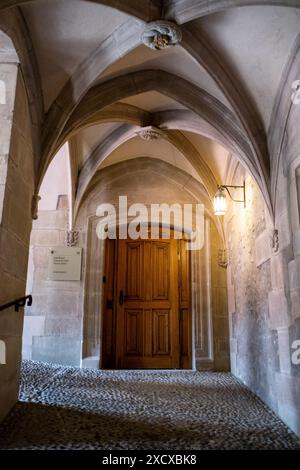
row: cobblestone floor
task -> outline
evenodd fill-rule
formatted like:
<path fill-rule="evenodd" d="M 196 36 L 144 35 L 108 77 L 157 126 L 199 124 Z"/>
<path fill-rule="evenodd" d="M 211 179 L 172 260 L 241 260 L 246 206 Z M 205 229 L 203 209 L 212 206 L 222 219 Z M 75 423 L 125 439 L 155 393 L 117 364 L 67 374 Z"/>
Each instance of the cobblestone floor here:
<path fill-rule="evenodd" d="M 255 396 L 230 374 L 186 371 L 100 371 L 48 365 L 26 361 L 23 365 L 20 400 L 0 427 L 0 449 L 126 449 L 185 450 L 208 449 L 300 449 L 300 443 L 296 436 Z"/>

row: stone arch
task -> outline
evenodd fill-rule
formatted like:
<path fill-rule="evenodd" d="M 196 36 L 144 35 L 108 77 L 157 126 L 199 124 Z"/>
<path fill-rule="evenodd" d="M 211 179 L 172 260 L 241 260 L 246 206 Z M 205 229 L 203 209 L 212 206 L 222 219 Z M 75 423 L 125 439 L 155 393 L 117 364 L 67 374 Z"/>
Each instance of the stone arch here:
<path fill-rule="evenodd" d="M 116 163 L 99 171 L 95 174 L 83 196 L 80 207 L 79 205 L 75 214 L 74 226 L 78 225 L 78 222 L 82 208 L 98 186 L 103 182 L 103 176 L 111 183 L 115 182 L 126 174 L 130 175 L 134 169 L 141 171 L 145 169 L 155 174 L 159 175 L 163 174 L 165 178 L 181 189 L 183 180 L 186 181 L 188 174 L 184 171 L 162 160 L 154 158 L 141 156 L 122 162 Z M 205 206 L 205 215 L 211 220 L 224 243 L 225 243 L 223 227 L 221 223 L 220 218 L 214 215 L 214 211 L 211 199 L 205 186 L 189 174 L 189 184 L 183 189 L 196 200 L 202 201 Z M 91 216 L 90 212 L 88 215 Z"/>
<path fill-rule="evenodd" d="M 102 109 L 94 113 L 82 123 L 74 127 L 68 136 L 69 139 L 74 136 L 77 132 L 90 126 L 104 123 L 115 122 L 124 123 L 139 127 L 147 126 L 151 123 L 155 126 L 163 130 L 179 130 L 191 132 L 202 135 L 217 142 L 221 145 L 228 148 L 232 153 L 236 152 L 236 148 L 227 140 L 225 135 L 215 126 L 211 123 L 207 121 L 201 116 L 190 110 L 178 109 L 166 110 L 158 112 L 152 113 L 131 105 L 120 102 L 117 102 Z M 58 147 L 62 146 L 65 140 L 63 138 L 58 141 Z"/>
<path fill-rule="evenodd" d="M 157 159 L 141 157 L 124 162 L 116 163 L 97 172 L 81 206 L 75 224 L 75 229 L 80 232 L 80 237 L 86 247 L 85 270 L 83 280 L 83 322 L 84 326 L 83 339 L 83 361 L 88 358 L 92 361 L 92 355 L 97 362 L 101 355 L 101 323 L 102 287 L 99 281 L 103 275 L 103 265 L 105 244 L 96 237 L 96 229 L 97 221 L 95 208 L 101 200 L 114 203 L 114 199 L 109 194 L 118 194 L 118 181 L 125 181 L 132 186 L 132 192 L 136 192 L 135 183 L 130 180 L 129 175 L 135 175 L 137 182 L 145 174 L 153 174 L 154 180 L 162 179 L 182 191 L 182 181 L 186 181 L 188 174 L 170 164 Z M 205 246 L 201 251 L 195 251 L 192 259 L 193 267 L 193 305 L 195 322 L 195 326 L 202 322 L 207 326 L 207 336 L 200 338 L 200 328 L 195 327 L 194 332 L 195 349 L 194 356 L 196 361 L 202 347 L 203 367 L 205 362 L 213 364 L 215 359 L 212 345 L 214 332 L 212 326 L 210 304 L 211 300 L 209 296 L 205 297 L 210 280 L 210 276 L 206 277 L 204 266 L 208 272 L 211 265 L 217 264 L 217 257 L 215 251 L 212 257 L 207 256 L 210 251 L 209 246 Z M 215 231 L 215 240 L 219 247 L 223 246 L 224 242 L 219 221 L 213 214 L 210 200 L 204 187 L 191 176 L 188 184 L 183 189 L 193 201 L 202 201 L 205 205 L 205 229 L 210 231 L 210 225 Z M 150 202 L 148 190 L 144 201 L 147 206 Z M 131 197 L 129 193 L 128 203 L 131 204 Z M 211 237 L 205 236 L 208 244 Z M 200 291 L 194 287 L 202 285 Z M 215 249 L 215 244 L 211 249 Z M 102 256 L 97 256 L 98 252 Z M 200 302 L 200 297 L 204 303 Z"/>
<path fill-rule="evenodd" d="M 78 185 L 75 204 L 75 215 L 78 210 L 84 193 L 98 168 L 101 162 L 105 160 L 109 155 L 113 151 L 122 144 L 127 141 L 136 136 L 138 130 L 135 126 L 131 126 L 127 124 L 123 124 L 106 137 L 91 153 L 87 159 L 80 173 L 78 180 Z M 160 137 L 169 142 L 182 153 L 195 169 L 201 177 L 208 192 L 212 198 L 217 188 L 217 182 L 215 177 L 210 169 L 198 151 L 183 134 L 178 131 L 164 131 Z"/>
<path fill-rule="evenodd" d="M 296 8 L 300 8 L 299 2 L 296 0 L 242 0 L 211 0 L 208 2 L 196 2 L 193 0 L 184 0 L 177 2 L 171 0 L 164 9 L 164 16 L 168 19 L 174 19 L 179 25 L 196 19 L 197 18 L 222 11 L 230 8 L 248 6 L 255 6 L 266 5 L 291 7 Z"/>
<path fill-rule="evenodd" d="M 37 169 L 38 163 L 40 156 L 40 138 L 41 124 L 44 118 L 44 108 L 41 81 L 38 65 L 30 35 L 23 16 L 20 9 L 16 8 L 1 12 L 0 19 L 0 29 L 8 36 L 13 47 L 14 55 L 10 61 L 12 63 L 18 63 L 22 72 L 22 77 L 25 86 L 28 99 L 31 122 L 31 128 L 33 147 L 35 158 L 35 169 Z"/>
<path fill-rule="evenodd" d="M 126 24 L 119 27 L 88 57 L 79 66 L 51 106 L 45 121 L 43 139 L 43 153 L 50 153 L 57 142 L 57 138 L 62 134 L 63 128 L 71 113 L 75 110 L 83 96 L 87 93 L 91 86 L 99 80 L 102 72 L 120 58 L 120 54 L 114 54 L 116 48 L 121 50 L 122 57 L 141 44 L 141 35 L 145 27 L 143 22 L 138 23 L 130 20 Z M 255 158 L 268 184 L 270 165 L 267 149 L 265 132 L 255 105 L 241 83 L 236 83 L 236 79 L 230 72 L 230 68 L 214 49 L 207 39 L 190 25 L 182 28 L 183 37 L 179 47 L 183 47 L 199 64 L 204 67 L 210 76 L 231 104 L 244 132 L 248 139 Z M 112 51 L 108 56 L 107 50 Z"/>
<path fill-rule="evenodd" d="M 143 0 L 143 3 L 139 2 L 135 0 L 126 0 L 126 3 L 122 0 L 88 0 L 100 5 L 108 6 L 115 9 L 134 17 L 145 21 L 149 21 L 156 18 L 160 16 L 160 9 L 159 2 L 154 2 L 151 0 Z M 33 2 L 37 2 L 39 0 L 2 0 L 0 7 L 0 11 L 4 10 L 25 4 Z"/>
<path fill-rule="evenodd" d="M 168 19 L 175 20 L 179 25 L 193 20 L 197 18 L 211 14 L 234 7 L 267 5 L 299 8 L 299 4 L 297 0 L 264 0 L 210 0 L 210 2 L 203 2 L 197 3 L 193 0 L 183 0 L 179 2 L 169 1 L 167 5 L 161 11 L 159 2 L 150 0 L 144 1 L 143 4 L 134 0 L 126 0 L 126 2 L 119 0 L 89 0 L 100 5 L 106 5 L 138 18 L 148 21 L 161 17 Z M 39 0 L 3 0 L 0 7 L 0 11 L 28 3 Z"/>
<path fill-rule="evenodd" d="M 287 162 L 291 162 L 297 155 L 300 142 L 299 137 L 298 126 L 300 114 L 300 105 L 293 101 L 293 94 L 295 93 L 294 82 L 299 76 L 300 68 L 300 34 L 298 34 L 291 51 L 281 78 L 276 99 L 274 103 L 269 130 L 268 137 L 272 166 L 272 170 L 271 191 L 274 202 L 274 207 L 276 208 L 277 189 L 280 167 L 284 157 Z M 297 93 L 299 96 L 299 89 Z"/>
<path fill-rule="evenodd" d="M 217 85 L 231 105 L 235 115 L 249 143 L 255 160 L 267 182 L 269 181 L 270 173 L 270 164 L 264 127 L 256 107 L 255 103 L 249 95 L 249 93 L 241 83 L 236 75 L 233 75 L 228 64 L 224 63 L 224 59 L 220 60 L 219 55 L 202 32 L 200 33 L 192 24 L 182 27 L 183 37 L 181 45 L 208 73 Z"/>
<path fill-rule="evenodd" d="M 234 115 L 229 109 L 215 98 L 192 84 L 181 78 L 160 70 L 146 70 L 133 73 L 129 73 L 107 81 L 96 86 L 89 91 L 69 119 L 64 129 L 61 144 L 75 128 L 77 129 L 103 108 L 112 104 L 119 100 L 147 91 L 153 90 L 158 91 L 181 103 L 209 124 L 211 129 L 218 130 L 218 135 L 222 135 L 226 143 L 226 148 L 230 147 L 230 152 L 235 155 L 243 162 L 256 181 L 263 195 L 270 213 L 272 213 L 272 207 L 269 194 L 269 186 L 262 169 L 254 154 L 250 143 Z M 44 172 L 51 155 L 45 154 L 40 170 L 40 176 Z"/>

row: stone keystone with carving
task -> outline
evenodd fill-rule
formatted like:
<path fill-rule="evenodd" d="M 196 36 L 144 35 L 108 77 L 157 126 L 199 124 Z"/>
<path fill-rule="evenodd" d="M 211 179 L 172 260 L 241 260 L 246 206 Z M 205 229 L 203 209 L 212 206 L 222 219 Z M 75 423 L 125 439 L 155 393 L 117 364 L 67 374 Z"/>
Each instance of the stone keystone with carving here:
<path fill-rule="evenodd" d="M 141 40 L 146 46 L 155 50 L 161 50 L 169 47 L 174 46 L 180 43 L 182 38 L 182 34 L 179 26 L 172 22 L 167 21 L 163 20 L 156 20 L 158 21 L 149 22 L 146 26 L 141 36 Z"/>
<path fill-rule="evenodd" d="M 141 128 L 136 134 L 144 140 L 156 140 L 162 138 L 164 134 L 160 129 L 153 126 L 148 126 Z"/>

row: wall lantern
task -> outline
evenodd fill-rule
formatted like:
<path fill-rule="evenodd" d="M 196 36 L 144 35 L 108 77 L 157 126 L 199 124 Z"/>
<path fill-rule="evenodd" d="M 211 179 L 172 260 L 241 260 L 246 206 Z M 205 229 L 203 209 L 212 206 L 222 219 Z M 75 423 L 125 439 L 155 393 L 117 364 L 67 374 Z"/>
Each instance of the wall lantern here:
<path fill-rule="evenodd" d="M 235 202 L 239 202 L 244 204 L 244 208 L 246 205 L 245 180 L 242 186 L 226 185 L 222 185 L 218 187 L 218 190 L 214 197 L 214 209 L 215 215 L 216 215 L 220 216 L 225 214 L 226 212 L 227 206 L 226 191 L 230 197 L 231 200 Z M 237 200 L 233 198 L 229 190 L 229 188 L 234 189 L 242 189 L 243 191 L 243 199 L 241 200 Z"/>

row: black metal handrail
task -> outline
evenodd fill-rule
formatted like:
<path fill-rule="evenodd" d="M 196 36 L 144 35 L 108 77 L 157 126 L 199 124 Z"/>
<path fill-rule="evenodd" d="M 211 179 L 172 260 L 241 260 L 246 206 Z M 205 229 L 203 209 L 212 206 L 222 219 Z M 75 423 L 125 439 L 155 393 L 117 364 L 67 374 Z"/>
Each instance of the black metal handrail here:
<path fill-rule="evenodd" d="M 32 295 L 27 295 L 27 296 L 17 299 L 6 304 L 0 306 L 0 311 L 7 309 L 14 306 L 15 308 L 15 312 L 18 312 L 20 308 L 26 306 L 24 305 L 31 306 L 32 304 Z"/>

